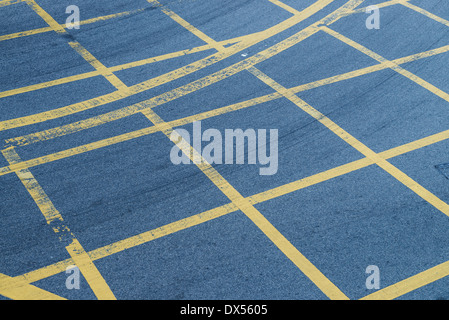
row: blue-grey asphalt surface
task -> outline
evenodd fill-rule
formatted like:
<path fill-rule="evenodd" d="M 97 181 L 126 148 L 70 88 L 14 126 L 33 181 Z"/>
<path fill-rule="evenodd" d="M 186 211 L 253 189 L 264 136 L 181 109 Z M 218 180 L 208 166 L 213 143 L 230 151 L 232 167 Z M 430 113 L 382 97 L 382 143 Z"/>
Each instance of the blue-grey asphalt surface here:
<path fill-rule="evenodd" d="M 359 299 L 377 291 L 366 287 L 366 268 L 371 265 L 379 266 L 381 290 L 449 260 L 449 217 L 376 165 L 372 165 L 255 205 L 258 210 L 319 270 L 350 299 Z M 161 131 L 145 136 L 30 168 L 33 175 L 87 252 L 227 204 L 231 201 L 194 165 L 175 165 L 169 160 L 173 144 Z M 282 299 L 329 299 L 241 210 L 226 215 L 93 261 L 117 299 Z M 67 19 L 66 6 L 78 5 L 83 20 L 129 11 L 128 15 L 84 25 L 67 32 L 105 66 L 109 67 L 205 45 L 203 41 L 161 11 L 167 7 L 212 39 L 221 41 L 263 31 L 292 17 L 291 13 L 267 0 L 163 0 L 158 8 L 143 0 L 36 0 L 62 26 Z M 375 152 L 379 153 L 449 129 L 449 102 L 391 69 L 378 71 L 300 92 L 297 96 L 321 112 Z M 246 198 L 363 158 L 362 154 L 290 101 L 282 98 L 203 120 L 202 129 L 277 129 L 279 133 L 278 171 L 274 176 L 260 176 L 258 165 L 215 165 L 218 172 Z M 13 278 L 71 258 L 16 174 L 0 175 L 0 273 Z M 397 3 L 380 9 L 380 29 L 367 29 L 364 23 L 369 15 L 363 12 L 343 17 L 329 27 L 389 60 L 400 58 L 449 45 L 449 26 Z M 68 39 L 53 31 L 0 41 L 0 92 L 96 70 L 68 45 Z M 255 66 L 287 89 L 378 64 L 376 60 L 324 32 L 319 32 Z M 226 68 L 284 40 L 336 10 L 347 1 L 336 0 L 312 16 L 286 30 L 212 65 L 175 80 L 126 98 L 67 116 L 0 132 L 0 141 L 80 121 L 146 100 Z M 247 71 L 243 71 L 153 109 L 164 121 L 171 121 L 276 92 Z M 55 109 L 110 93 L 116 90 L 103 76 L 89 78 L 0 98 L 0 122 Z M 392 164 L 444 202 L 449 203 L 449 169 L 437 170 L 436 166 L 449 163 L 449 141 L 444 140 L 388 160 Z M 92 128 L 16 149 L 22 160 L 28 160 L 151 126 L 148 119 L 139 113 Z M 209 56 L 216 51 L 213 49 L 115 72 L 116 76 L 129 86 L 151 79 Z M 0 36 L 49 26 L 25 2 L 0 7 Z M 449 94 L 449 51 L 401 65 L 407 70 Z M 66 285 L 67 273 L 61 272 L 31 284 L 68 299 L 96 299 L 84 277 L 79 290 L 67 290 Z M 397 299 L 449 299 L 449 279 L 443 278 L 401 295 Z M 412 4 L 449 21 L 449 7 L 446 0 L 411 0 Z M 283 0 L 285 4 L 300 11 L 314 4 L 314 0 Z M 383 1 L 366 0 L 359 7 L 377 4 Z M 6 159 L 0 156 L 0 167 L 8 166 Z M 191 132 L 192 123 L 181 126 Z"/>

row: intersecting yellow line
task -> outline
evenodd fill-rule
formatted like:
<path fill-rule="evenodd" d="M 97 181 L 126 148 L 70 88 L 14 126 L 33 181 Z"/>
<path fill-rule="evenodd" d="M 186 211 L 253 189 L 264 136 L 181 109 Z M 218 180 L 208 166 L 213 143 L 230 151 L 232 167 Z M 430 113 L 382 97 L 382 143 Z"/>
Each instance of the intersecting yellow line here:
<path fill-rule="evenodd" d="M 243 41 L 235 45 L 230 51 L 220 52 L 163 75 L 129 87 L 130 93 L 127 94 L 119 91 L 106 95 L 60 108 L 28 116 L 2 121 L 0 121 L 0 131 L 20 127 L 58 118 L 94 108 L 127 97 L 131 94 L 139 93 L 180 78 L 218 62 L 240 51 L 252 46 L 281 32 L 313 15 L 334 0 L 319 0 L 302 11 L 302 15 L 294 16 L 252 37 L 247 41 Z M 164 97 L 171 96 L 171 101 L 184 95 L 198 90 L 229 77 L 245 69 L 249 63 L 253 63 L 254 56 L 214 74 L 178 88 L 156 98 L 160 100 Z M 349 0 L 346 4 L 332 14 L 328 16 L 328 22 L 336 21 L 345 13 L 364 0 Z M 258 57 L 259 61 L 266 59 L 287 48 L 281 49 L 287 42 L 282 42 L 259 53 Z M 298 40 L 298 34 L 289 38 L 290 46 L 294 45 Z M 303 35 L 301 32 L 299 36 Z"/>
<path fill-rule="evenodd" d="M 243 196 L 212 166 L 186 141 L 182 139 L 176 143 L 178 146 L 196 165 L 222 192 L 240 210 L 284 253 L 325 295 L 332 299 L 349 299 L 305 257 Z M 150 108 L 142 112 L 154 125 L 161 125 L 167 127 L 162 131 L 169 139 L 174 129 L 164 121 Z M 201 159 L 199 163 L 195 159 Z"/>
<path fill-rule="evenodd" d="M 126 91 L 129 89 L 124 83 L 99 61 L 89 52 L 77 41 L 73 40 L 74 41 L 69 41 L 69 45 L 82 57 L 90 64 L 113 85 L 116 89 Z M 58 34 L 67 36 L 69 34 L 63 26 L 62 26 L 55 20 L 33 0 L 26 0 L 26 3 Z"/>
<path fill-rule="evenodd" d="M 298 97 L 295 93 L 279 84 L 255 67 L 250 67 L 248 71 L 282 95 L 318 121 L 343 140 L 387 172 L 426 201 L 443 213 L 449 217 L 449 205 L 444 202 L 404 173 L 398 169 L 347 132 L 326 116 L 314 108 Z"/>
<path fill-rule="evenodd" d="M 326 26 L 321 27 L 321 29 L 330 35 L 341 41 L 381 63 L 387 64 L 389 68 L 396 72 L 400 74 L 436 95 L 448 102 L 449 102 L 449 94 L 445 92 L 421 78 L 414 74 L 404 69 L 397 64 L 392 61 L 390 61 L 369 49 L 358 43 L 352 40 L 333 30 Z"/>
<path fill-rule="evenodd" d="M 138 130 L 88 144 L 29 160 L 15 166 L 16 168 L 30 167 L 76 155 L 82 153 L 98 149 L 160 131 L 159 127 L 151 127 Z M 243 109 L 281 98 L 281 94 L 277 92 L 231 105 L 176 120 L 170 121 L 171 126 L 176 127 L 217 116 Z M 81 121 L 75 125 L 69 125 L 6 140 L 6 147 L 17 146 L 23 146 L 55 138 L 64 135 L 90 128 L 94 123 L 90 121 L 85 122 Z M 380 64 L 323 79 L 306 84 L 291 88 L 290 90 L 295 93 L 301 92 L 322 86 L 375 72 L 389 68 L 389 64 L 385 63 Z M 443 47 L 393 60 L 394 64 L 401 64 L 421 59 L 449 51 L 449 45 Z M 0 176 L 14 171 L 12 167 L 4 167 L 0 169 Z M 101 117 L 97 121 L 103 121 Z"/>
<path fill-rule="evenodd" d="M 66 299 L 47 291 L 32 285 L 27 282 L 16 277 L 14 278 L 0 273 L 0 295 L 4 296 L 10 299 L 17 300 L 66 300 Z"/>
<path fill-rule="evenodd" d="M 0 42 L 3 41 L 39 34 L 44 33 L 51 32 L 55 31 L 50 27 L 39 28 L 10 34 L 4 35 L 0 35 Z M 144 11 L 144 9 L 137 9 L 135 10 L 122 12 L 98 17 L 80 21 L 80 25 L 85 25 L 90 24 L 101 21 L 104 21 L 117 18 L 132 15 Z"/>
<path fill-rule="evenodd" d="M 97 298 L 110 300 L 116 298 L 104 279 L 84 249 L 65 223 L 62 217 L 28 168 L 16 171 L 16 174 L 31 196 L 45 218 L 47 223 L 59 237 L 61 242 L 66 244 L 66 249 L 92 289 Z M 3 156 L 11 164 L 17 163 L 21 161 L 19 156 L 13 147 L 2 151 Z M 7 278 L 3 278 L 4 282 L 0 278 L 0 287 L 6 287 L 6 289 L 15 290 L 14 288 L 8 288 L 8 284 L 14 284 Z"/>

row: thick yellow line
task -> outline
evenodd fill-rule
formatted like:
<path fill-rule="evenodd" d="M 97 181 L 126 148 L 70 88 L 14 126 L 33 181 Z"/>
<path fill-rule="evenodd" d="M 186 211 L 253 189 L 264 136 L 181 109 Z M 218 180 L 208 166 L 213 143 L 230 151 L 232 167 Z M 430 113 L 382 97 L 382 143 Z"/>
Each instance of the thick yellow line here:
<path fill-rule="evenodd" d="M 355 149 L 371 160 L 399 181 L 437 209 L 449 217 L 449 205 L 444 202 L 404 173 L 391 164 L 347 132 L 323 114 L 295 95 L 295 93 L 284 87 L 254 67 L 250 67 L 248 71 L 282 95 L 318 121 Z"/>
<path fill-rule="evenodd" d="M 129 87 L 130 93 L 120 92 L 120 96 L 113 96 L 115 93 L 103 96 L 97 99 L 92 99 L 53 110 L 14 119 L 2 121 L 0 123 L 0 131 L 6 130 L 58 118 L 97 107 L 103 105 L 106 101 L 110 102 L 119 100 L 130 95 L 142 92 L 182 77 L 204 68 L 220 61 L 238 52 L 256 44 L 281 32 L 300 22 L 314 14 L 334 0 L 319 0 L 303 11 L 301 15 L 295 16 L 252 37 L 247 41 L 243 41 L 233 46 L 231 51 L 219 52 L 181 68 L 142 83 Z M 179 88 L 173 90 L 159 97 L 159 99 L 165 96 L 170 96 L 172 101 L 188 93 L 179 95 L 180 92 L 193 92 L 229 77 L 238 72 L 244 70 L 247 64 L 252 61 L 247 59 L 220 72 Z M 338 19 L 341 14 L 351 8 L 351 4 L 357 4 L 364 0 L 350 0 L 347 5 L 341 6 L 342 9 L 337 11 L 329 16 L 333 19 Z M 263 53 L 272 52 L 271 56 L 277 54 L 276 50 L 272 47 L 263 51 Z M 280 50 L 279 44 L 274 46 Z M 226 71 L 232 72 L 226 76 Z"/>
<path fill-rule="evenodd" d="M 70 41 L 69 44 L 74 50 L 90 64 L 102 75 L 116 88 L 119 90 L 127 91 L 127 87 L 121 80 L 110 71 L 77 41 Z M 70 35 L 63 26 L 62 26 L 55 20 L 33 0 L 26 0 L 27 4 L 57 33 L 63 35 Z"/>
<path fill-rule="evenodd" d="M 52 293 L 29 284 L 29 283 L 19 278 L 13 278 L 3 274 L 0 274 L 0 294 L 10 299 L 17 300 L 66 300 L 66 299 Z"/>
<path fill-rule="evenodd" d="M 304 256 L 243 196 L 212 166 L 186 141 L 182 139 L 178 144 L 180 148 L 196 165 L 222 192 L 239 209 L 286 255 L 319 289 L 331 299 L 349 299 L 327 278 Z M 150 108 L 142 112 L 154 125 L 164 125 L 168 128 L 162 132 L 170 139 L 173 129 L 164 121 Z M 196 163 L 195 159 L 201 159 L 200 163 Z M 190 153 L 185 151 L 190 149 Z"/>
<path fill-rule="evenodd" d="M 376 53 L 356 42 L 327 27 L 328 26 L 323 26 L 321 29 L 330 35 L 352 47 L 372 58 L 380 62 L 388 65 L 390 69 L 402 75 L 417 84 L 448 102 L 449 102 L 449 94 L 436 87 L 423 79 L 408 71 L 404 69 L 397 64 L 392 61 L 390 61 Z"/>
<path fill-rule="evenodd" d="M 59 237 L 62 243 L 71 242 L 66 247 L 66 249 L 83 275 L 98 299 L 116 299 L 106 282 L 85 251 L 68 227 L 64 224 L 64 220 L 43 189 L 39 184 L 31 172 L 27 169 L 23 169 L 15 172 L 31 196 L 46 220 L 48 224 Z M 10 164 L 21 162 L 20 157 L 13 148 L 1 151 L 3 155 Z"/>

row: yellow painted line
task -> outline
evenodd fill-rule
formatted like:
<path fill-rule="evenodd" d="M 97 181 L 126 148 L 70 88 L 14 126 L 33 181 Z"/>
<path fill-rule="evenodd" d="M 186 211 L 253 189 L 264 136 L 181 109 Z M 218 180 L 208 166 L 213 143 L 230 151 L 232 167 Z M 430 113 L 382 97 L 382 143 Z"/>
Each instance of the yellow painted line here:
<path fill-rule="evenodd" d="M 437 281 L 449 275 L 449 261 L 448 261 L 429 269 L 422 272 L 385 288 L 377 291 L 365 297 L 361 298 L 361 300 L 392 300 L 429 284 Z"/>
<path fill-rule="evenodd" d="M 18 88 L 0 92 L 0 98 L 2 98 L 42 89 L 63 84 L 94 77 L 101 75 L 97 70 L 89 72 L 67 77 Z M 110 72 L 115 72 L 124 70 L 166 60 L 213 49 L 210 45 L 205 45 L 170 53 L 161 55 L 136 61 L 110 67 L 109 68 Z M 246 40 L 252 36 L 252 34 L 243 36 L 221 41 L 220 44 L 224 46 L 226 45 L 233 44 Z M 128 94 L 121 94 L 119 100 L 129 96 Z M 52 31 L 54 30 L 48 27 Z"/>
<path fill-rule="evenodd" d="M 16 174 L 23 184 L 45 218 L 48 224 L 59 237 L 62 243 L 71 242 L 66 247 L 66 249 L 83 275 L 98 299 L 116 299 L 106 282 L 85 251 L 68 227 L 64 224 L 64 220 L 34 176 L 28 169 L 16 170 Z M 13 147 L 2 151 L 3 156 L 11 165 L 22 161 Z"/>
<path fill-rule="evenodd" d="M 326 21 L 333 22 L 339 18 L 341 12 L 345 12 L 349 8 L 358 4 L 364 0 L 350 0 L 347 4 L 343 6 L 338 10 L 312 25 L 278 44 L 261 52 L 250 58 L 233 65 L 204 78 L 195 81 L 181 87 L 142 102 L 101 115 L 75 123 L 52 129 L 51 132 L 58 132 L 58 136 L 79 131 L 129 116 L 148 108 L 152 108 L 174 100 L 227 78 L 253 65 L 261 62 L 289 48 L 314 34 L 319 31 L 318 25 Z M 35 134 L 35 136 L 49 136 L 49 130 Z M 78 104 L 70 106 L 72 112 L 74 108 L 79 108 Z M 88 103 L 98 104 L 95 98 Z M 59 117 L 66 113 L 62 110 L 63 114 L 59 113 L 55 116 Z M 46 118 L 48 120 L 54 117 Z M 109 98 L 109 94 L 105 97 Z M 48 113 L 42 113 L 47 115 Z M 55 111 L 49 112 L 54 113 Z"/>
<path fill-rule="evenodd" d="M 159 131 L 160 130 L 153 130 L 143 129 L 108 139 L 75 148 L 52 155 L 28 161 L 30 167 L 36 165 L 54 161 L 50 159 L 59 159 L 104 147 L 139 137 Z M 86 129 L 103 121 L 101 117 L 95 122 L 80 122 L 76 125 L 70 125 L 44 131 L 6 140 L 6 147 L 15 146 L 23 146 L 55 138 L 56 137 Z M 232 105 L 212 110 L 170 122 L 173 127 L 181 126 L 187 124 L 197 121 L 239 110 L 259 104 L 277 99 L 283 97 L 278 92 Z M 290 90 L 296 93 L 345 80 L 389 68 L 389 64 L 381 63 L 380 64 L 360 69 L 307 84 L 291 88 Z M 406 63 L 449 51 L 449 45 L 439 48 L 397 59 L 392 62 L 399 64 Z M 0 175 L 12 172 L 7 168 L 0 168 Z"/>
<path fill-rule="evenodd" d="M 222 51 L 226 49 L 218 42 L 211 38 L 201 31 L 185 20 L 178 15 L 170 9 L 161 5 L 157 0 L 146 0 L 151 4 L 157 7 L 162 7 L 161 11 L 168 16 L 173 20 L 193 34 L 206 43 L 210 45 L 218 51 Z"/>
<path fill-rule="evenodd" d="M 115 87 L 119 90 L 127 91 L 127 87 L 124 83 L 90 53 L 77 41 L 70 41 L 69 44 L 74 50 L 90 64 L 102 75 Z M 57 33 L 63 35 L 70 35 L 63 26 L 62 26 L 55 20 L 33 0 L 26 0 L 27 4 Z"/>
<path fill-rule="evenodd" d="M 432 193 L 423 187 L 407 175 L 398 169 L 347 132 L 323 114 L 295 95 L 295 93 L 279 84 L 262 72 L 254 67 L 250 67 L 248 71 L 289 100 L 318 121 L 343 140 L 372 161 L 403 184 L 437 209 L 449 217 L 449 205 L 437 197 Z"/>
<path fill-rule="evenodd" d="M 42 28 L 41 28 L 30 30 L 20 32 L 4 35 L 0 35 L 0 41 L 3 41 L 17 38 L 29 36 L 43 33 L 51 31 L 53 31 L 53 29 L 49 27 L 44 27 Z"/>
<path fill-rule="evenodd" d="M 2 121 L 0 123 L 0 131 L 33 124 L 73 114 L 103 105 L 105 101 L 116 101 L 131 94 L 139 93 L 169 82 L 195 72 L 220 61 L 234 54 L 258 43 L 279 33 L 304 20 L 314 14 L 334 0 L 319 0 L 303 11 L 301 15 L 295 16 L 252 37 L 247 42 L 243 41 L 233 46 L 231 51 L 222 51 L 166 74 L 130 87 L 129 88 L 130 92 L 126 94 L 124 93 L 118 97 L 112 94 L 100 97 L 98 100 L 92 99 L 53 110 L 19 118 Z M 173 90 L 165 94 L 172 97 L 171 100 L 176 99 L 186 94 L 178 95 L 177 94 L 184 91 L 193 92 L 229 77 L 232 75 L 245 69 L 250 57 L 246 60 L 241 62 L 239 70 L 237 65 L 232 66 L 215 75 L 206 77 L 195 82 Z M 328 16 L 337 19 L 342 13 L 351 8 L 352 4 L 356 5 L 364 0 L 349 0 L 347 4 L 342 6 L 341 9 Z M 225 75 L 227 70 L 233 70 L 233 74 Z M 264 53 L 272 51 L 272 47 L 265 50 Z M 199 87 L 195 88 L 200 82 L 203 84 Z M 275 52 L 270 55 L 277 54 Z"/>
<path fill-rule="evenodd" d="M 421 14 L 425 15 L 425 16 L 434 20 L 444 25 L 449 27 L 449 21 L 438 16 L 419 7 L 410 3 L 406 2 L 401 2 L 402 5 L 407 7 Z"/>
<path fill-rule="evenodd" d="M 391 6 L 397 5 L 410 0 L 392 0 L 390 1 L 386 1 L 381 3 L 370 5 L 369 6 L 353 10 L 354 11 L 347 13 L 349 14 L 366 13 L 366 9 L 371 6 L 377 6 L 379 9 L 384 8 Z"/>
<path fill-rule="evenodd" d="M 376 53 L 356 42 L 327 27 L 323 26 L 321 29 L 330 35 L 363 53 L 372 58 L 382 63 L 388 64 L 389 68 L 405 77 L 429 91 L 434 94 L 448 102 L 449 102 L 449 94 L 436 87 L 423 79 L 408 71 L 404 69 L 397 64 L 392 61 L 390 61 Z"/>
<path fill-rule="evenodd" d="M 17 38 L 40 34 L 55 31 L 50 27 L 39 28 L 20 32 L 4 35 L 0 35 L 0 42 Z M 105 16 L 98 17 L 80 21 L 80 25 L 86 25 L 94 23 L 101 21 L 104 21 L 121 17 L 132 15 L 143 11 L 145 9 L 136 9 L 138 10 L 128 11 L 122 12 Z"/>
<path fill-rule="evenodd" d="M 289 12 L 293 14 L 293 15 L 297 15 L 301 12 L 291 7 L 280 1 L 276 0 L 268 0 L 272 3 Z"/>
<path fill-rule="evenodd" d="M 66 299 L 45 290 L 41 289 L 26 282 L 18 278 L 13 278 L 3 274 L 0 274 L 0 294 L 10 299 L 17 300 L 66 300 Z"/>
<path fill-rule="evenodd" d="M 331 299 L 348 299 L 344 293 L 339 289 L 327 278 L 304 256 L 243 196 L 212 166 L 185 140 L 183 139 L 177 144 L 181 149 L 209 179 L 220 191 L 259 228 L 309 279 L 327 296 Z M 162 132 L 170 139 L 173 129 L 164 121 L 151 109 L 147 109 L 142 112 L 154 125 L 164 125 L 168 128 Z M 199 163 L 195 163 L 197 159 L 201 159 Z M 190 150 L 189 154 L 184 150 Z"/>
<path fill-rule="evenodd" d="M 223 216 L 237 211 L 239 209 L 232 203 L 230 203 L 207 211 L 134 236 L 91 251 L 88 254 L 93 261 L 95 261 L 154 240 Z M 331 169 L 275 188 L 250 196 L 246 199 L 253 205 L 265 202 L 282 196 L 320 183 L 364 168 L 374 164 L 372 160 L 367 158 L 363 158 Z M 379 156 L 388 159 L 449 139 L 449 130 L 443 132 L 379 153 Z M 73 265 L 73 259 L 67 259 L 53 264 L 17 277 L 15 277 L 28 283 L 32 283 L 65 271 L 68 266 Z"/>
<path fill-rule="evenodd" d="M 1 1 L 0 2 L 0 7 L 3 7 L 15 4 L 20 3 L 26 0 L 3 0 Z"/>

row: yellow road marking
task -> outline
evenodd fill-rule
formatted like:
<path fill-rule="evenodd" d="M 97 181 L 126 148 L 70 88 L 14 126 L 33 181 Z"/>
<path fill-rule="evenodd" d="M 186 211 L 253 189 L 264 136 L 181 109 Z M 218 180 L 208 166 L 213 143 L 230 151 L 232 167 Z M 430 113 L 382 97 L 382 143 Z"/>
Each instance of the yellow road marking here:
<path fill-rule="evenodd" d="M 404 173 L 391 164 L 347 132 L 323 114 L 295 95 L 295 93 L 279 84 L 262 72 L 254 67 L 250 67 L 248 71 L 282 95 L 318 121 L 339 137 L 365 156 L 370 159 L 376 164 L 399 181 L 437 209 L 449 217 L 449 205 L 444 202 Z"/>
<path fill-rule="evenodd" d="M 142 83 L 129 87 L 130 94 L 122 93 L 118 97 L 116 92 L 111 94 L 99 97 L 98 99 L 92 99 L 53 110 L 19 118 L 2 121 L 0 123 L 0 131 L 19 127 L 54 119 L 97 107 L 106 103 L 119 100 L 132 94 L 139 93 L 182 77 L 209 66 L 253 45 L 273 36 L 285 30 L 311 16 L 333 1 L 334 0 L 319 0 L 303 11 L 301 15 L 295 16 L 258 34 L 247 41 L 243 41 L 233 46 L 232 50 L 215 54 L 181 68 Z M 232 75 L 245 69 L 251 57 L 239 64 L 224 69 L 220 72 L 204 78 L 166 93 L 165 96 L 171 96 L 171 100 L 176 99 L 188 93 L 179 95 L 180 92 L 194 92 L 213 83 L 220 81 Z M 358 5 L 362 0 L 350 0 L 348 3 L 329 16 L 328 20 L 332 19 L 337 20 L 340 15 L 353 7 L 353 4 Z M 263 51 L 263 54 L 268 53 L 274 55 L 278 53 L 272 47 Z M 225 71 L 232 71 L 232 74 L 226 75 Z M 277 45 L 276 48 L 280 49 L 280 47 L 286 43 L 284 41 L 281 46 Z M 156 98 L 160 99 L 164 95 Z"/>
<path fill-rule="evenodd" d="M 45 218 L 48 224 L 59 237 L 62 243 L 69 243 L 65 248 L 74 261 L 95 294 L 100 299 L 116 299 L 106 282 L 87 254 L 84 249 L 68 227 L 64 224 L 64 220 L 33 175 L 28 169 L 22 169 L 15 172 L 23 184 Z M 13 147 L 2 151 L 3 155 L 10 164 L 21 162 L 20 158 Z M 5 286 L 8 284 L 0 283 L 0 286 Z"/>
<path fill-rule="evenodd" d="M 432 19 L 444 25 L 449 27 L 449 21 L 440 17 L 425 10 L 417 6 L 407 2 L 400 2 L 402 5 L 407 7 L 413 10 L 426 16 L 427 17 Z"/>
<path fill-rule="evenodd" d="M 3 0 L 1 1 L 0 2 L 0 7 L 3 7 L 15 4 L 20 3 L 26 0 Z"/>
<path fill-rule="evenodd" d="M 23 37 L 54 31 L 51 27 L 45 27 L 20 32 L 4 35 L 0 35 L 0 42 L 3 41 Z M 143 11 L 145 9 L 136 9 L 138 10 L 128 11 L 122 12 L 105 16 L 102 16 L 85 20 L 80 21 L 80 25 L 85 25 L 90 24 L 101 21 L 104 21 L 116 18 L 132 15 Z"/>
<path fill-rule="evenodd" d="M 216 186 L 225 195 L 229 198 L 231 202 L 249 218 L 296 266 L 326 295 L 332 299 L 349 299 L 327 278 L 305 257 L 243 196 L 212 166 L 186 141 L 182 139 L 178 144 L 183 151 L 196 165 Z M 142 112 L 154 125 L 166 126 L 163 132 L 169 139 L 174 129 L 164 121 L 151 109 L 147 109 Z M 200 163 L 196 163 L 195 159 L 201 159 Z M 185 151 L 190 149 L 190 153 Z"/>
<path fill-rule="evenodd" d="M 390 61 L 376 53 L 356 42 L 327 27 L 323 26 L 321 29 L 330 35 L 352 47 L 372 58 L 380 62 L 388 65 L 390 69 L 402 75 L 417 84 L 443 99 L 449 103 L 449 94 L 441 90 L 423 79 L 408 71 L 404 69 L 392 61 Z"/>
<path fill-rule="evenodd" d="M 53 154 L 25 162 L 29 163 L 29 167 L 57 160 L 81 153 L 86 152 L 139 137 L 159 131 L 159 128 L 146 128 L 121 135 Z M 103 121 L 100 117 L 97 122 L 79 122 L 75 125 L 70 125 L 44 131 L 6 140 L 6 147 L 15 146 L 23 146 L 55 138 L 63 135 L 72 133 L 89 128 L 94 125 Z M 271 94 L 228 106 L 216 109 L 170 122 L 173 127 L 181 126 L 187 124 L 197 121 L 239 110 L 259 104 L 277 99 L 283 97 L 278 93 Z M 290 90 L 296 93 L 329 84 L 385 69 L 389 68 L 389 64 L 381 63 L 381 64 L 353 71 L 321 80 L 291 88 Z M 449 46 L 445 46 L 440 48 L 401 58 L 393 61 L 394 63 L 399 64 L 405 63 L 449 51 Z M 0 168 L 0 175 L 12 172 L 8 167 Z"/>
<path fill-rule="evenodd" d="M 365 297 L 361 298 L 361 300 L 392 300 L 424 286 L 439 280 L 449 275 L 449 261 L 443 263 L 432 268 L 426 270 L 418 274 L 401 281 L 397 283 L 377 291 Z"/>
<path fill-rule="evenodd" d="M 137 235 L 88 252 L 89 257 L 94 261 L 143 244 L 154 240 L 223 216 L 237 211 L 239 209 L 232 203 L 230 203 L 210 210 Z M 367 158 L 363 158 L 331 169 L 272 189 L 250 196 L 246 199 L 253 205 L 259 204 L 317 184 L 367 167 L 374 164 L 372 160 Z M 449 139 L 449 130 L 379 153 L 379 156 L 388 159 Z M 32 283 L 65 271 L 67 267 L 73 264 L 73 259 L 68 259 L 16 277 L 28 283 Z"/>
<path fill-rule="evenodd" d="M 66 300 L 66 299 L 52 293 L 29 284 L 29 283 L 17 277 L 13 278 L 3 274 L 0 274 L 0 294 L 10 299 L 17 300 Z"/>
<path fill-rule="evenodd" d="M 218 42 L 214 40 L 195 27 L 168 8 L 163 6 L 156 0 L 146 0 L 151 4 L 158 7 L 162 7 L 161 11 L 168 16 L 173 20 L 203 41 L 208 44 L 214 48 L 218 51 L 222 51 L 226 49 Z"/>
<path fill-rule="evenodd" d="M 280 1 L 276 0 L 269 0 L 269 1 L 285 10 L 293 14 L 293 15 L 297 15 L 301 12 L 287 5 Z"/>
<path fill-rule="evenodd" d="M 90 64 L 102 75 L 116 88 L 119 90 L 127 91 L 127 87 L 124 83 L 99 61 L 89 52 L 77 41 L 70 41 L 69 44 L 74 50 Z M 55 20 L 33 0 L 26 0 L 27 4 L 53 29 L 57 33 L 63 35 L 70 35 L 63 26 L 62 26 Z"/>

